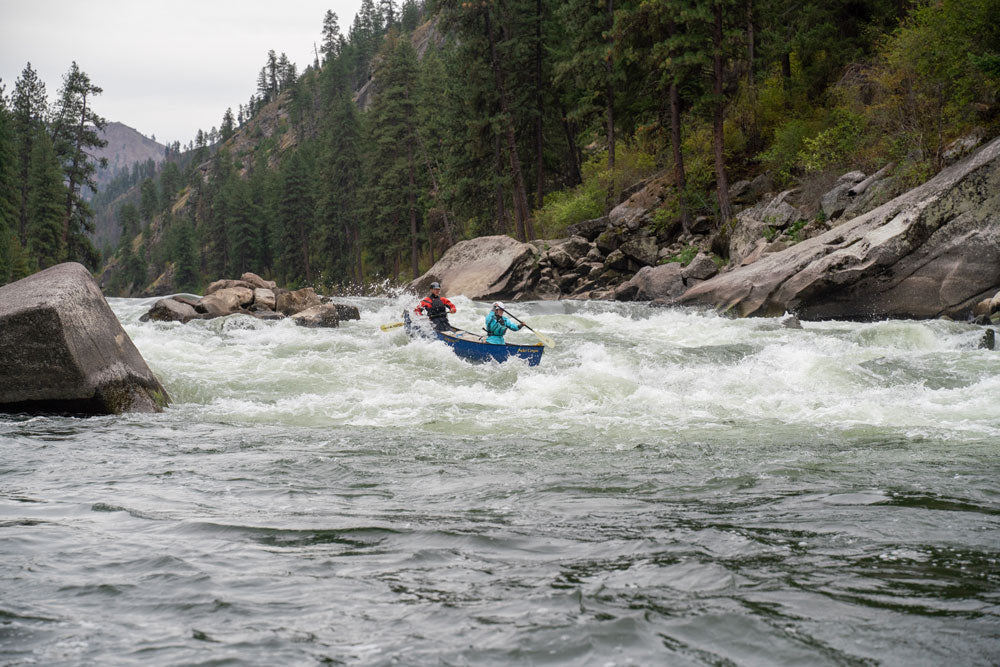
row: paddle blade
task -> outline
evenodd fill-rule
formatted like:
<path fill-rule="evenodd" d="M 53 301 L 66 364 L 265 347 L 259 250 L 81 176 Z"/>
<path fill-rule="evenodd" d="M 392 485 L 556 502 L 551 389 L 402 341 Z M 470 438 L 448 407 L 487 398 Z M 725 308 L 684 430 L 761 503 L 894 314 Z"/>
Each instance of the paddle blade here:
<path fill-rule="evenodd" d="M 381 330 L 386 331 L 399 327 L 404 325 L 404 322 L 395 322 L 392 323 L 381 325 Z"/>
<path fill-rule="evenodd" d="M 546 335 L 536 331 L 532 329 L 533 333 L 537 336 L 544 346 L 551 347 L 555 347 L 555 343 L 553 339 Z"/>

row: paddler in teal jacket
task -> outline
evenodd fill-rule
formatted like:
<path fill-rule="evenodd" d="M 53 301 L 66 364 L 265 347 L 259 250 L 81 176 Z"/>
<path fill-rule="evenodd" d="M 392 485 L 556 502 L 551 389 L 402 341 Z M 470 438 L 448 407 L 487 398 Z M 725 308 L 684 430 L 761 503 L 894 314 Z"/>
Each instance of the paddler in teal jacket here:
<path fill-rule="evenodd" d="M 495 302 L 492 307 L 492 310 L 486 315 L 485 326 L 488 335 L 486 342 L 494 344 L 505 344 L 504 336 L 508 329 L 514 331 L 518 331 L 522 326 L 512 321 L 504 315 L 504 304 L 501 302 Z"/>

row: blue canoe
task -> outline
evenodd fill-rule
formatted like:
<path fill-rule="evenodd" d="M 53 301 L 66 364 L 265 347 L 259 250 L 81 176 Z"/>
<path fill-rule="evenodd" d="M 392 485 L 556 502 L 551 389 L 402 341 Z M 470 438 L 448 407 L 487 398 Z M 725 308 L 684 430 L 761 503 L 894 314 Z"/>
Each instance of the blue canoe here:
<path fill-rule="evenodd" d="M 493 360 L 503 362 L 511 358 L 518 358 L 526 360 L 529 366 L 535 366 L 539 364 L 545 347 L 541 343 L 531 344 L 494 344 L 485 342 L 485 335 L 477 335 L 467 331 L 457 329 L 443 332 L 417 325 L 411 321 L 408 313 L 404 311 L 403 318 L 407 333 L 413 337 L 436 338 L 450 346 L 459 357 L 476 362 L 487 362 Z"/>
<path fill-rule="evenodd" d="M 458 356 L 473 361 L 486 361 L 495 360 L 499 362 L 503 362 L 511 358 L 519 358 L 527 360 L 529 366 L 535 366 L 539 364 L 545 347 L 540 343 L 527 345 L 510 343 L 502 344 L 494 344 L 485 342 L 485 336 L 480 336 L 461 330 L 456 330 L 449 332 L 436 332 L 438 338 L 450 346 Z"/>

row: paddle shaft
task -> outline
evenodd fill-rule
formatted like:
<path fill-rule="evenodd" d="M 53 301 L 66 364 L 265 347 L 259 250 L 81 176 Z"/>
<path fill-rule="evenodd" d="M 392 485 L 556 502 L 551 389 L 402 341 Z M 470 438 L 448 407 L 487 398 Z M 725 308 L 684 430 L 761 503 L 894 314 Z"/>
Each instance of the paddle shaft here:
<path fill-rule="evenodd" d="M 536 331 L 516 316 L 505 309 L 504 308 L 503 312 L 508 315 L 516 321 L 522 326 L 533 332 L 543 343 L 552 346 L 553 342 L 549 338 L 544 336 Z"/>

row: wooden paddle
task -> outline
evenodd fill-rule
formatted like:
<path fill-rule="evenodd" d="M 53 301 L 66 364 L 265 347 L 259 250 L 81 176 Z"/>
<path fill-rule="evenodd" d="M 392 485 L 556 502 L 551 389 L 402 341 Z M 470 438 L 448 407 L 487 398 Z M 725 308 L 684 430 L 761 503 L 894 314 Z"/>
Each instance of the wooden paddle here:
<path fill-rule="evenodd" d="M 392 323 L 381 325 L 381 330 L 386 331 L 399 327 L 404 325 L 404 322 L 395 322 Z"/>
<path fill-rule="evenodd" d="M 533 332 L 545 346 L 551 347 L 555 347 L 554 340 L 544 334 L 538 332 L 525 323 L 520 319 L 505 309 L 504 312 L 524 327 Z"/>

